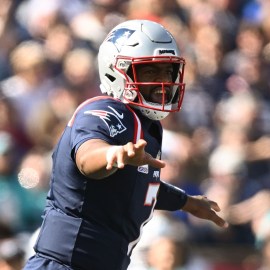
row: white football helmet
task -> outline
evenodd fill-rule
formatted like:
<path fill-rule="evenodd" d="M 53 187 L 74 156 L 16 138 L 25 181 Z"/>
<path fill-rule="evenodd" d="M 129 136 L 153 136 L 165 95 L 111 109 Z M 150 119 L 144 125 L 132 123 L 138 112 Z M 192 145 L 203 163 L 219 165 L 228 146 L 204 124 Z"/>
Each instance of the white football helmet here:
<path fill-rule="evenodd" d="M 141 111 L 143 115 L 153 120 L 160 120 L 164 118 L 171 112 L 175 112 L 180 110 L 185 90 L 185 85 L 183 81 L 185 61 L 180 55 L 179 50 L 175 41 L 171 34 L 161 25 L 152 21 L 144 20 L 131 20 L 120 24 L 113 29 L 107 36 L 100 47 L 98 56 L 99 72 L 101 83 L 100 87 L 102 92 L 119 99 L 125 103 L 127 103 Z M 136 79 L 136 65 L 151 63 L 171 63 L 173 67 L 173 82 L 138 82 Z M 140 86 L 151 85 L 162 88 L 162 103 L 157 103 L 147 101 L 140 92 Z M 172 93 L 169 101 L 165 99 L 166 89 L 171 88 Z"/>

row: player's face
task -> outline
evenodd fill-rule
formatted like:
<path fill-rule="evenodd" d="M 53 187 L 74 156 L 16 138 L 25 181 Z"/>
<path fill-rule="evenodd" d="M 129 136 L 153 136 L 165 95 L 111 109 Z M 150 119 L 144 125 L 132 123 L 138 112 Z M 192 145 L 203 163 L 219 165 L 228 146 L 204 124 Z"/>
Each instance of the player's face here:
<path fill-rule="evenodd" d="M 144 64 L 138 65 L 136 69 L 137 77 L 137 82 L 161 82 L 168 83 L 172 82 L 173 70 L 172 64 L 168 63 L 155 63 L 151 64 Z M 161 85 L 140 85 L 139 88 L 141 94 L 142 94 L 146 101 L 162 104 L 163 92 Z M 172 92 L 170 86 L 164 86 L 165 96 L 165 103 L 167 103 L 171 100 Z"/>

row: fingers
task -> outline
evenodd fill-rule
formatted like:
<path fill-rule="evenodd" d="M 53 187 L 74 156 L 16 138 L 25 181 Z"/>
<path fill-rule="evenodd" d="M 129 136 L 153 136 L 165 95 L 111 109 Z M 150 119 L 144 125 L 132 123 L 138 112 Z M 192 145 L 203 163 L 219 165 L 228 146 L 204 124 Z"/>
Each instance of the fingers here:
<path fill-rule="evenodd" d="M 208 199 L 207 196 L 203 195 L 202 194 L 202 199 L 206 201 L 209 205 L 209 207 L 215 211 L 216 212 L 220 212 L 221 210 L 218 204 L 214 201 Z"/>
<path fill-rule="evenodd" d="M 185 212 L 186 211 L 199 218 L 207 220 L 214 222 L 217 226 L 224 228 L 228 228 L 228 223 L 221 217 L 216 213 L 220 211 L 220 208 L 216 202 L 208 199 L 206 196 L 196 195 L 198 196 L 188 196 L 188 199 L 186 205 L 182 208 Z"/>
<path fill-rule="evenodd" d="M 214 223 L 220 227 L 226 228 L 228 227 L 228 223 L 222 218 L 218 215 L 217 216 L 216 212 L 220 212 L 221 210 L 217 203 L 213 201 L 207 199 L 207 197 L 204 198 L 208 201 L 209 205 L 210 209 L 211 207 L 210 215 L 209 219 L 214 222 Z"/>
<path fill-rule="evenodd" d="M 130 142 L 125 145 L 121 146 L 111 146 L 107 151 L 106 155 L 107 165 L 105 169 L 110 170 L 114 167 L 121 169 L 127 164 L 135 166 L 139 166 L 147 164 L 153 167 L 157 168 L 161 168 L 165 167 L 165 162 L 158 159 L 153 158 L 149 153 L 145 152 L 145 147 L 147 143 L 145 140 L 140 139 L 135 145 L 131 142 Z"/>
<path fill-rule="evenodd" d="M 143 162 L 142 166 L 143 164 L 147 164 L 155 168 L 162 168 L 166 165 L 164 161 L 157 159 L 153 157 L 148 153 L 144 152 Z M 139 151 L 144 151 L 144 149 L 147 143 L 145 140 L 141 139 L 133 146 Z"/>
<path fill-rule="evenodd" d="M 220 212 L 221 210 L 217 203 L 213 201 L 209 201 L 211 208 L 212 209 L 217 212 Z"/>
<path fill-rule="evenodd" d="M 137 149 L 144 149 L 147 143 L 145 140 L 141 139 L 139 139 L 135 145 L 134 143 L 134 147 Z"/>
<path fill-rule="evenodd" d="M 127 156 L 129 157 L 133 157 L 135 155 L 135 151 L 136 145 L 134 145 L 134 144 L 130 142 L 128 143 L 124 146 L 124 150 L 127 152 Z"/>
<path fill-rule="evenodd" d="M 117 154 L 121 147 L 122 149 L 122 146 L 110 146 L 107 151 L 106 154 L 106 158 L 107 164 L 106 168 L 107 170 L 111 170 L 112 168 L 117 166 L 118 161 Z"/>
<path fill-rule="evenodd" d="M 135 154 L 135 150 L 134 152 L 135 147 L 133 143 L 130 142 L 123 146 L 112 146 L 107 150 L 106 155 L 107 164 L 106 168 L 107 170 L 111 170 L 114 167 L 121 168 L 119 169 L 124 168 L 125 164 L 126 164 L 125 161 L 127 157 L 133 157 Z"/>
<path fill-rule="evenodd" d="M 224 228 L 227 228 L 229 225 L 225 220 L 216 214 L 216 212 L 212 210 L 211 213 L 212 213 L 209 219 L 214 222 L 217 226 Z"/>
<path fill-rule="evenodd" d="M 118 151 L 116 155 L 117 155 L 117 159 L 116 166 L 120 169 L 124 168 L 125 164 L 124 157 L 124 152 L 122 148 L 120 151 Z"/>
<path fill-rule="evenodd" d="M 149 164 L 151 166 L 155 168 L 164 168 L 166 164 L 164 161 L 157 159 L 153 158 L 150 154 L 146 153 L 147 154 L 145 158 L 145 164 Z"/>

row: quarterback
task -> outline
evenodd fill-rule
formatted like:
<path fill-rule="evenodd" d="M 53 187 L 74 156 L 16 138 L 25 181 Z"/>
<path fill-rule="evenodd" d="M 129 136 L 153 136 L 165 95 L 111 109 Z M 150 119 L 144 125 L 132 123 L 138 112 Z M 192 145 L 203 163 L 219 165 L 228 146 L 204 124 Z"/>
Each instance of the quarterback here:
<path fill-rule="evenodd" d="M 150 220 L 154 210 L 185 211 L 197 217 L 209 220 L 221 227 L 226 227 L 228 223 L 215 213 L 220 210 L 218 204 L 201 195 L 192 196 L 160 179 L 160 171 L 165 165 L 161 154 L 162 136 L 162 129 L 160 121 L 169 114 L 180 110 L 184 95 L 185 85 L 183 81 L 185 61 L 181 56 L 174 38 L 164 27 L 157 23 L 145 20 L 129 20 L 115 27 L 108 35 L 100 47 L 98 57 L 101 91 L 103 95 L 87 100 L 79 106 L 68 123 L 54 151 L 50 188 L 40 232 L 34 247 L 36 254 L 28 260 L 24 270 L 34 269 L 39 270 L 77 269 L 84 270 L 125 270 L 129 266 L 131 253 L 139 240 L 144 226 Z"/>

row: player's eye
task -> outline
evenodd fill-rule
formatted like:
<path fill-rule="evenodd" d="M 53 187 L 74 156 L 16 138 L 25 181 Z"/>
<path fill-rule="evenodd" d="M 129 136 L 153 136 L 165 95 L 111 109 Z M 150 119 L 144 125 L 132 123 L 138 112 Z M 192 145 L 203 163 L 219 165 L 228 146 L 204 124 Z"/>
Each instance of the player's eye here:
<path fill-rule="evenodd" d="M 155 75 L 156 73 L 156 71 L 152 69 L 151 70 L 147 70 L 143 73 L 146 75 Z"/>
<path fill-rule="evenodd" d="M 173 69 L 169 69 L 165 72 L 169 75 L 172 76 L 173 74 Z"/>

